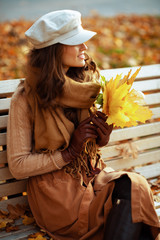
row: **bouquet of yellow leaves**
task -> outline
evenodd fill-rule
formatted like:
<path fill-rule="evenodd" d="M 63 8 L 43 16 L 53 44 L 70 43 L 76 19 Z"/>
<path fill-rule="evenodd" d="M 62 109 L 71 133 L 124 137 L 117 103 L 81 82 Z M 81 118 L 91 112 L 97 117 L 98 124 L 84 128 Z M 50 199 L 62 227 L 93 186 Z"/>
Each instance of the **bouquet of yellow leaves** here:
<path fill-rule="evenodd" d="M 137 69 L 135 73 L 131 76 L 131 69 L 122 79 L 122 74 L 118 75 L 117 75 L 115 79 L 112 78 L 111 80 L 107 81 L 104 76 L 101 76 L 101 81 L 102 93 L 99 93 L 96 103 L 100 105 L 100 108 L 102 108 L 102 110 L 108 117 L 106 122 L 110 125 L 111 123 L 114 126 L 123 128 L 124 127 L 137 126 L 138 122 L 142 122 L 143 123 L 147 120 L 151 118 L 152 114 L 151 110 L 146 106 L 145 105 L 144 99 L 144 95 L 143 93 L 132 88 L 133 83 L 140 70 L 140 69 L 141 68 Z"/>

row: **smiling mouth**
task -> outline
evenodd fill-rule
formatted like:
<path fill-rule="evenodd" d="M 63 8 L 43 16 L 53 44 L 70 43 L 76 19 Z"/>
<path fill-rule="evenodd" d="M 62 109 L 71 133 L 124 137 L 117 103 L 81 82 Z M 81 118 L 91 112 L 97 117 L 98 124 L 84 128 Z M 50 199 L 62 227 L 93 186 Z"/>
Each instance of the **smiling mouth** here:
<path fill-rule="evenodd" d="M 84 53 L 82 53 L 77 56 L 81 59 L 85 59 L 85 57 Z"/>

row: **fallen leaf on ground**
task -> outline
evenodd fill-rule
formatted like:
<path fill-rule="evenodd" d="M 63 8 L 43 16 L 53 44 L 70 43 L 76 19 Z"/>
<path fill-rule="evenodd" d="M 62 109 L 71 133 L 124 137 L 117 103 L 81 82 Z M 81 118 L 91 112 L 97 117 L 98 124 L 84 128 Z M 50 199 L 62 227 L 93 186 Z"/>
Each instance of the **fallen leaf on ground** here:
<path fill-rule="evenodd" d="M 21 216 L 25 214 L 26 209 L 24 208 L 26 207 L 19 204 L 15 205 L 17 206 L 10 205 L 12 204 L 8 204 L 7 208 L 9 212 L 9 218 L 13 219 L 17 219 L 21 217 Z"/>
<path fill-rule="evenodd" d="M 23 220 L 24 221 L 22 221 L 24 225 L 29 225 L 35 222 L 35 221 L 33 217 L 28 217 L 27 215 L 23 215 L 25 216 L 22 216 Z"/>
<path fill-rule="evenodd" d="M 19 228 L 18 226 L 14 226 L 10 225 L 9 226 L 7 225 L 5 229 L 5 230 L 7 233 L 12 231 L 16 231 L 20 229 Z"/>
<path fill-rule="evenodd" d="M 46 233 L 38 232 L 35 233 L 28 236 L 28 240 L 45 240 L 48 238 L 43 237 L 47 234 Z"/>
<path fill-rule="evenodd" d="M 46 240 L 48 239 L 40 235 L 35 238 L 28 238 L 28 240 Z"/>
<path fill-rule="evenodd" d="M 6 227 L 8 223 L 12 223 L 15 222 L 11 219 L 7 218 L 3 219 L 0 219 L 0 229 L 2 229 Z"/>

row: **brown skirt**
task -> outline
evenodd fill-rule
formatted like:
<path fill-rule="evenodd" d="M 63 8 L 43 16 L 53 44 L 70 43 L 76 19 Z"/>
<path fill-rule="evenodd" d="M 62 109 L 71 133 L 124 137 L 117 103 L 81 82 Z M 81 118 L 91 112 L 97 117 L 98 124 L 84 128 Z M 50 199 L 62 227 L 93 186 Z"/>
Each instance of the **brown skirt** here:
<path fill-rule="evenodd" d="M 132 218 L 133 222 L 143 222 L 151 227 L 152 234 L 156 240 L 160 239 L 158 236 L 160 232 L 160 225 L 159 220 L 154 208 L 154 203 L 152 193 L 148 184 L 144 177 L 140 176 L 139 174 L 120 171 L 121 172 L 116 171 L 108 173 L 104 169 L 94 178 L 89 183 L 87 187 L 83 186 L 83 178 L 79 179 L 74 179 L 68 174 L 64 173 L 63 169 L 61 170 L 49 173 L 39 176 L 31 177 L 28 181 L 28 199 L 33 214 L 38 225 L 46 231 L 53 239 L 60 240 L 103 240 L 104 226 L 109 212 L 112 207 L 112 194 L 115 184 L 114 180 L 121 177 L 123 175 L 127 174 L 131 181 L 131 192 Z"/>

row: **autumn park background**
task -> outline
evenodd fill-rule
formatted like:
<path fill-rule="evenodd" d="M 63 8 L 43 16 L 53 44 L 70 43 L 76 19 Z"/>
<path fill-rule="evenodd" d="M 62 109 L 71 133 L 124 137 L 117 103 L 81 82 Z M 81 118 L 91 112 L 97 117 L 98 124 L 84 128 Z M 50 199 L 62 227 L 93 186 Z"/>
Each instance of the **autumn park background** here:
<path fill-rule="evenodd" d="M 83 26 L 98 33 L 96 36 L 87 43 L 89 49 L 88 52 L 94 59 L 97 63 L 100 69 L 117 68 L 160 63 L 160 0 L 142 0 L 136 1 L 124 0 L 120 1 L 114 0 L 99 0 L 101 1 L 90 0 L 86 3 L 83 1 L 65 1 L 61 0 L 59 1 L 49 0 L 45 1 L 17 0 L 0 0 L 0 80 L 25 77 L 25 65 L 27 53 L 31 46 L 26 41 L 24 33 L 38 17 L 50 11 L 67 8 L 78 10 L 82 12 L 83 20 Z"/>

